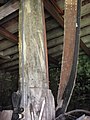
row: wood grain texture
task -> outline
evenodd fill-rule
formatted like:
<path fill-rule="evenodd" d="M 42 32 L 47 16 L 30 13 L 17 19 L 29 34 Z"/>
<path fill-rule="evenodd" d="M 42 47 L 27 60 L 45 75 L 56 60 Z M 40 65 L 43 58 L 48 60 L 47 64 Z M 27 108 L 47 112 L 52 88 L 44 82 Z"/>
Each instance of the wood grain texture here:
<path fill-rule="evenodd" d="M 6 17 L 11 14 L 17 10 L 18 10 L 19 6 L 19 1 L 17 0 L 12 0 L 14 1 L 10 1 L 1 7 L 0 8 L 0 20 L 1 20 L 5 17 Z"/>
<path fill-rule="evenodd" d="M 46 57 L 46 49 L 45 44 L 46 44 L 44 39 L 45 39 L 44 23 L 43 18 L 43 4 L 41 0 L 21 0 L 21 4 L 19 14 L 19 62 L 20 68 L 19 66 L 20 80 L 20 89 L 22 93 L 22 102 L 21 104 L 24 108 L 24 114 L 25 120 L 31 120 L 31 119 L 34 115 L 35 120 L 38 120 L 44 99 L 45 101 L 45 105 L 43 111 L 42 119 L 45 120 L 52 120 L 55 116 L 54 100 L 51 92 L 49 89 L 49 83 L 47 75 L 47 69 L 46 64 L 47 66 Z"/>

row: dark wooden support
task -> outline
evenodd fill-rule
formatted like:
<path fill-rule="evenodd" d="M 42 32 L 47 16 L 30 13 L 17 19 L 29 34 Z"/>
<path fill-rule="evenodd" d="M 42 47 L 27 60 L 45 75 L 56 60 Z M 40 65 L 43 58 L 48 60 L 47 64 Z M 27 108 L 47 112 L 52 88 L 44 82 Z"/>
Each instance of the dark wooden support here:
<path fill-rule="evenodd" d="M 59 14 L 64 15 L 64 11 L 58 6 L 55 0 L 50 0 L 50 1 L 56 9 L 57 10 Z"/>
<path fill-rule="evenodd" d="M 61 113 L 67 112 L 66 111 L 68 106 L 72 93 L 75 83 L 77 68 L 77 63 L 79 47 L 79 43 L 80 35 L 79 37 L 80 27 L 80 4 L 81 6 L 80 0 L 78 0 L 78 5 L 77 3 L 77 0 L 69 1 L 71 0 L 65 0 L 65 13 L 64 20 L 65 18 L 64 25 L 64 43 L 63 52 L 62 63 L 61 72 L 60 83 L 58 93 L 58 107 L 56 108 L 60 108 L 59 115 L 61 111 Z M 78 6 L 78 8 L 77 10 L 77 4 Z M 77 22 L 77 27 L 76 25 Z M 78 12 L 76 11 L 78 10 Z M 78 19 L 77 17 L 78 15 Z"/>
<path fill-rule="evenodd" d="M 49 89 L 49 83 L 47 73 L 48 75 L 47 67 L 46 54 L 46 41 L 45 37 L 46 35 L 44 27 L 44 9 L 42 0 L 21 0 L 20 6 L 19 17 L 19 65 L 20 83 L 20 90 L 22 94 L 22 99 L 21 106 L 24 107 L 24 119 L 27 120 L 31 120 L 29 119 L 36 120 L 50 120 L 54 119 L 55 115 L 54 100 L 51 92 Z"/>
<path fill-rule="evenodd" d="M 60 26 L 64 27 L 62 26 L 64 26 L 64 22 L 63 18 L 59 13 L 55 7 L 47 0 L 44 0 L 44 5 L 46 10 L 59 22 Z"/>
<path fill-rule="evenodd" d="M 1 35 L 7 39 L 8 39 L 13 42 L 17 43 L 18 41 L 17 42 L 17 37 L 7 30 L 5 28 L 1 27 L 0 28 L 0 35 Z"/>

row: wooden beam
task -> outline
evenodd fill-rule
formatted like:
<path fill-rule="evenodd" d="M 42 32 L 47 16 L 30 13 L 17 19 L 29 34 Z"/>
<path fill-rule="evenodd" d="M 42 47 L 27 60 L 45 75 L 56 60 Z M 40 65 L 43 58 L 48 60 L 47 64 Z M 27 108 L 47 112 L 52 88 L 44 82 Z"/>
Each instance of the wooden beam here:
<path fill-rule="evenodd" d="M 2 25 L 3 29 L 4 27 L 5 29 L 13 34 L 17 32 L 18 30 L 18 22 L 14 19 L 11 20 Z M 0 36 L 0 40 L 4 39 L 4 37 L 2 36 Z"/>
<path fill-rule="evenodd" d="M 61 10 L 62 8 L 63 12 L 65 8 L 65 0 L 57 0 L 57 3 Z"/>
<path fill-rule="evenodd" d="M 64 24 L 64 21 L 62 16 L 61 16 L 57 10 L 48 0 L 44 0 L 44 5 L 46 10 L 57 20 L 61 27 L 62 26 L 63 28 Z"/>
<path fill-rule="evenodd" d="M 17 43 L 18 41 L 17 37 L 5 29 L 6 28 L 0 27 L 0 34 L 7 39 L 13 42 Z"/>
<path fill-rule="evenodd" d="M 50 0 L 50 1 L 58 12 L 59 14 L 64 15 L 64 11 L 57 5 L 55 0 Z"/>
<path fill-rule="evenodd" d="M 13 13 L 19 9 L 19 0 L 10 0 L 10 1 L 1 7 L 0 8 L 0 20 L 1 20 L 9 15 Z"/>
<path fill-rule="evenodd" d="M 55 109 L 53 97 L 51 92 L 49 89 L 48 73 L 47 69 L 46 50 L 47 49 L 46 46 L 45 24 L 44 17 L 44 9 L 42 0 L 21 0 L 20 6 L 19 19 L 19 56 L 20 60 L 19 64 L 20 80 L 20 89 L 22 93 L 22 102 L 21 106 L 24 107 L 24 112 L 23 112 L 25 120 L 34 119 L 51 120 L 55 118 Z M 44 105 L 43 112 L 43 114 L 41 114 L 42 106 L 43 105 Z M 42 117 L 40 118 L 36 112 L 40 111 L 39 114 Z M 27 97 L 28 95 L 28 99 Z"/>
<path fill-rule="evenodd" d="M 16 11 L 8 16 L 7 15 L 7 19 L 6 17 L 1 20 L 0 21 L 0 25 L 4 24 L 9 21 L 10 21 L 14 18 L 18 17 L 19 12 L 17 11 L 19 10 Z"/>

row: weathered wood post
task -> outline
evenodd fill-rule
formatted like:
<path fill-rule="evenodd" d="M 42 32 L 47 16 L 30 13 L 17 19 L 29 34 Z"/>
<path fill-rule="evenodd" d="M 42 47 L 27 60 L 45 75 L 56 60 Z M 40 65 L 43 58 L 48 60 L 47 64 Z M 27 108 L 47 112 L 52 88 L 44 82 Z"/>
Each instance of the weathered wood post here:
<path fill-rule="evenodd" d="M 20 1 L 19 20 L 19 65 L 20 83 L 20 90 L 22 94 L 22 97 L 21 106 L 24 107 L 24 120 L 53 120 L 55 116 L 55 112 L 54 101 L 51 91 L 49 89 L 48 73 L 47 62 L 46 37 L 44 22 L 44 9 L 42 0 L 22 0 Z"/>

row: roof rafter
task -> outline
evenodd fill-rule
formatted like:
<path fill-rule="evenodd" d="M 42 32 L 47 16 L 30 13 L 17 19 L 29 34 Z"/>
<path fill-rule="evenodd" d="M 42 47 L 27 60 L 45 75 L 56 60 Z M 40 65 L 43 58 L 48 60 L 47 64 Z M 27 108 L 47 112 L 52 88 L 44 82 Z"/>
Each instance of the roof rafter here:
<path fill-rule="evenodd" d="M 0 34 L 7 39 L 13 42 L 17 43 L 18 41 L 17 37 L 10 32 L 4 28 L 0 26 Z"/>
<path fill-rule="evenodd" d="M 44 4 L 45 8 L 56 20 L 60 25 L 62 27 L 64 27 L 64 20 L 62 16 L 61 16 L 57 10 L 48 0 L 44 0 Z"/>

